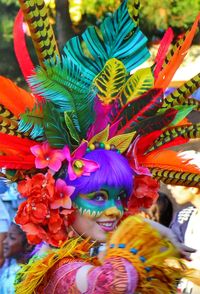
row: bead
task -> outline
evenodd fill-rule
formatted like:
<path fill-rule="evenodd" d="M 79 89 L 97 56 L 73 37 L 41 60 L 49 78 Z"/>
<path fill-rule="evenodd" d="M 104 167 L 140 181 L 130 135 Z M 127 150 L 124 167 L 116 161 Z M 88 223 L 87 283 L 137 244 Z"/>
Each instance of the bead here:
<path fill-rule="evenodd" d="M 88 153 L 91 151 L 90 148 L 87 148 L 86 151 Z"/>
<path fill-rule="evenodd" d="M 110 145 L 109 144 L 105 144 L 105 150 L 110 150 Z"/>
<path fill-rule="evenodd" d="M 111 150 L 115 150 L 115 148 L 116 150 L 115 145 L 111 144 L 110 147 Z"/>
<path fill-rule="evenodd" d="M 124 244 L 120 244 L 119 243 L 118 248 L 125 248 L 126 245 Z"/>
<path fill-rule="evenodd" d="M 138 253 L 138 250 L 134 248 L 131 248 L 130 251 L 131 253 L 136 254 Z"/>
<path fill-rule="evenodd" d="M 100 148 L 100 143 L 99 142 L 95 142 L 94 144 L 96 149 Z"/>
<path fill-rule="evenodd" d="M 95 150 L 95 145 L 94 144 L 90 144 L 89 146 L 90 150 Z"/>
<path fill-rule="evenodd" d="M 104 149 L 105 145 L 102 141 L 100 144 L 100 148 L 103 149 Z"/>
<path fill-rule="evenodd" d="M 115 244 L 110 244 L 110 248 L 114 248 L 115 246 Z"/>
<path fill-rule="evenodd" d="M 139 259 L 143 262 L 147 261 L 145 260 L 147 259 L 143 256 L 140 256 Z"/>
<path fill-rule="evenodd" d="M 145 267 L 145 269 L 148 273 L 149 272 L 151 271 L 151 267 Z"/>

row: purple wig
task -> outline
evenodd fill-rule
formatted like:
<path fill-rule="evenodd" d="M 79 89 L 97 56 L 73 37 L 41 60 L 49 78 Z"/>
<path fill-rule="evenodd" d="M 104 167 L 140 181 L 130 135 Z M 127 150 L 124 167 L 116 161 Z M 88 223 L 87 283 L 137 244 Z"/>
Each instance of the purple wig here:
<path fill-rule="evenodd" d="M 100 168 L 96 171 L 90 174 L 90 176 L 82 176 L 71 182 L 67 176 L 66 181 L 69 186 L 70 185 L 75 186 L 75 191 L 72 196 L 73 200 L 79 193 L 86 194 L 100 190 L 103 185 L 107 185 L 113 187 L 123 187 L 126 192 L 127 196 L 130 196 L 133 188 L 133 172 L 129 165 L 127 159 L 123 156 L 115 151 L 101 149 L 97 149 L 90 152 L 85 155 L 84 158 L 92 160 L 96 162 L 100 165 Z"/>

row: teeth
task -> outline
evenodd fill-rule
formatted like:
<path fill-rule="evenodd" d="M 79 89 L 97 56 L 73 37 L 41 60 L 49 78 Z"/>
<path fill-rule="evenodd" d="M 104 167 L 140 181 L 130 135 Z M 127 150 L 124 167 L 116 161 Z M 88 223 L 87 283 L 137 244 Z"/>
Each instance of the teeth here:
<path fill-rule="evenodd" d="M 100 223 L 100 225 L 102 225 L 106 227 L 112 227 L 113 225 L 113 223 L 102 223 L 104 222 Z"/>
<path fill-rule="evenodd" d="M 83 210 L 80 206 L 79 211 L 82 215 L 83 211 Z"/>

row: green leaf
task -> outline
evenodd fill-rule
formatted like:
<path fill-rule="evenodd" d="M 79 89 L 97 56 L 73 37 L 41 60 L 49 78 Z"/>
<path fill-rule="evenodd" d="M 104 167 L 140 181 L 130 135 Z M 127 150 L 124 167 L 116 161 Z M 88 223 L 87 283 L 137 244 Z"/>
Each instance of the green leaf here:
<path fill-rule="evenodd" d="M 72 138 L 79 144 L 80 144 L 80 140 L 81 141 L 78 133 L 73 123 L 71 117 L 70 119 L 70 115 L 66 112 L 64 112 L 64 117 L 66 125 Z"/>
<path fill-rule="evenodd" d="M 51 147 L 61 149 L 66 145 L 68 145 L 69 149 L 71 147 L 71 143 L 69 134 L 68 134 L 66 129 L 65 129 L 63 120 L 62 119 L 62 115 L 55 107 L 52 102 L 47 102 L 44 106 L 44 129 L 47 140 L 49 143 Z"/>

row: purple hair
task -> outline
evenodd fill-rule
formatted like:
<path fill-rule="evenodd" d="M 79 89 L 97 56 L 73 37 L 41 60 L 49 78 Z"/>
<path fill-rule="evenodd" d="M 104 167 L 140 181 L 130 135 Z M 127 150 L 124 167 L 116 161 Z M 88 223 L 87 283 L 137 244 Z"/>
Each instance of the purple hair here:
<path fill-rule="evenodd" d="M 90 152 L 85 155 L 84 158 L 92 160 L 98 163 L 100 167 L 97 171 L 90 174 L 90 176 L 82 176 L 71 182 L 67 176 L 66 181 L 69 186 L 70 185 L 75 186 L 75 191 L 72 196 L 73 200 L 79 193 L 87 194 L 92 192 L 97 191 L 104 185 L 115 187 L 122 187 L 126 190 L 127 196 L 130 196 L 133 188 L 133 172 L 129 165 L 127 159 L 123 156 L 115 151 L 101 149 L 97 149 Z"/>

